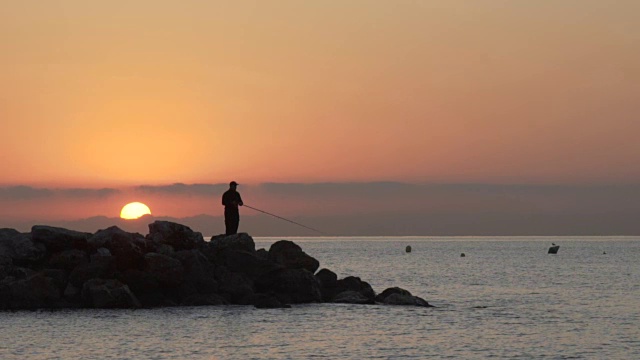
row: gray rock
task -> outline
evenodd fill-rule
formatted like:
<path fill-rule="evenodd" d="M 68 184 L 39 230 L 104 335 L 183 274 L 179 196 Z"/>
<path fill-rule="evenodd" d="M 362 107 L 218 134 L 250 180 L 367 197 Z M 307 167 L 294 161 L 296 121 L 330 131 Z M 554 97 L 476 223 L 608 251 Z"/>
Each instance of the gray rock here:
<path fill-rule="evenodd" d="M 46 249 L 43 244 L 33 242 L 30 235 L 21 233 L 13 229 L 0 229 L 0 257 L 11 258 L 16 265 L 24 265 L 37 263 L 45 257 Z"/>
<path fill-rule="evenodd" d="M 143 235 L 136 233 L 130 233 L 125 231 L 121 229 L 116 226 L 112 226 L 106 229 L 100 230 L 90 237 L 87 242 L 90 249 L 94 249 L 105 248 L 108 242 L 114 238 L 119 238 L 127 240 L 127 241 L 135 244 L 139 247 L 144 247 L 145 240 Z"/>
<path fill-rule="evenodd" d="M 67 285 L 69 276 L 69 274 L 67 271 L 60 269 L 45 269 L 41 271 L 43 275 L 52 279 L 59 290 L 62 293 Z"/>
<path fill-rule="evenodd" d="M 184 268 L 185 276 L 185 283 L 192 286 L 199 294 L 207 294 L 216 293 L 218 289 L 218 283 L 215 278 L 216 274 L 214 265 L 210 263 L 204 255 L 199 250 L 183 250 L 175 253 L 175 258 L 179 260 Z"/>
<path fill-rule="evenodd" d="M 83 251 L 75 249 L 69 249 L 71 250 L 66 250 L 52 254 L 48 262 L 49 266 L 52 268 L 63 269 L 69 271 L 82 264 L 85 264 L 89 262 L 89 258 L 87 254 Z"/>
<path fill-rule="evenodd" d="M 138 308 L 142 305 L 128 287 L 117 280 L 113 279 L 106 280 L 102 279 L 92 279 L 84 283 L 82 290 L 82 298 L 86 306 L 97 308 Z"/>
<path fill-rule="evenodd" d="M 401 294 L 397 293 L 393 293 L 384 299 L 383 304 L 390 305 L 402 305 L 415 306 L 428 307 L 432 307 L 428 302 L 423 299 L 416 296 L 406 295 Z"/>
<path fill-rule="evenodd" d="M 10 298 L 9 307 L 14 310 L 21 309 L 56 308 L 61 306 L 61 294 L 59 288 L 54 280 L 41 273 L 37 273 L 24 279 L 17 280 L 9 285 Z"/>
<path fill-rule="evenodd" d="M 127 285 L 144 307 L 152 307 L 165 305 L 169 305 L 165 296 L 162 292 L 157 278 L 152 274 L 136 269 L 129 269 L 116 274 L 118 280 Z"/>
<path fill-rule="evenodd" d="M 256 280 L 256 287 L 259 292 L 264 293 L 274 293 L 282 303 L 296 303 L 319 302 L 322 300 L 320 285 L 312 273 L 304 269 L 278 269 L 262 276 Z"/>
<path fill-rule="evenodd" d="M 150 274 L 156 278 L 161 287 L 166 287 L 168 288 L 180 286 L 184 280 L 184 269 L 180 261 L 167 256 L 156 253 L 149 253 L 144 255 L 144 271 Z"/>
<path fill-rule="evenodd" d="M 111 257 L 112 255 L 110 251 L 106 248 L 101 247 L 103 248 L 98 248 L 95 253 L 90 256 L 90 261 L 98 261 L 100 260 L 96 258 L 105 257 Z"/>
<path fill-rule="evenodd" d="M 261 259 L 257 254 L 244 251 L 239 251 L 231 249 L 227 249 L 220 253 L 216 263 L 223 265 L 232 272 L 242 273 L 252 279 L 255 279 L 274 270 L 282 268 L 283 267 L 268 260 Z"/>
<path fill-rule="evenodd" d="M 80 289 L 74 286 L 70 283 L 68 283 L 63 293 L 64 298 L 68 299 L 69 300 L 76 301 L 80 300 L 81 293 Z"/>
<path fill-rule="evenodd" d="M 413 295 L 408 291 L 404 289 L 397 287 L 385 289 L 382 293 L 377 296 L 375 300 L 380 303 L 388 305 L 406 305 L 410 306 L 433 307 L 428 302 L 421 298 Z"/>
<path fill-rule="evenodd" d="M 31 234 L 33 242 L 42 243 L 46 247 L 47 251 L 51 253 L 75 248 L 83 250 L 87 248 L 87 240 L 93 234 L 70 230 L 62 228 L 40 225 L 32 226 Z"/>
<path fill-rule="evenodd" d="M 268 252 L 266 249 L 262 248 L 256 251 L 256 255 L 260 258 L 264 260 L 268 260 Z"/>
<path fill-rule="evenodd" d="M 11 258 L 7 256 L 1 255 L 0 256 L 0 280 L 4 279 L 7 275 L 8 276 L 11 271 L 13 267 L 13 262 Z"/>
<path fill-rule="evenodd" d="M 332 301 L 335 296 L 340 292 L 346 291 L 347 290 L 338 288 L 338 280 L 336 274 L 330 270 L 323 268 L 314 275 L 318 281 L 320 285 L 322 297 L 323 301 L 328 302 Z"/>
<path fill-rule="evenodd" d="M 373 302 L 368 298 L 359 292 L 350 290 L 348 290 L 338 294 L 334 297 L 332 302 L 335 303 L 359 304 L 370 304 Z"/>
<path fill-rule="evenodd" d="M 113 256 L 95 257 L 90 263 L 78 265 L 69 275 L 69 282 L 78 288 L 82 288 L 84 283 L 90 279 L 99 278 L 111 278 L 114 276 L 115 268 L 115 259 Z"/>
<path fill-rule="evenodd" d="M 156 221 L 149 225 L 149 233 L 146 237 L 157 244 L 164 244 L 172 246 L 177 251 L 194 249 L 199 247 L 204 241 L 201 233 L 195 232 L 188 227 L 183 225 L 167 221 Z"/>
<path fill-rule="evenodd" d="M 175 251 L 173 247 L 170 245 L 164 244 L 160 244 L 156 246 L 156 251 L 157 253 L 171 257 L 173 257 L 175 255 Z"/>
<path fill-rule="evenodd" d="M 254 239 L 246 233 L 240 233 L 232 235 L 221 235 L 212 237 L 207 247 L 215 252 L 219 252 L 226 249 L 230 249 L 238 251 L 243 251 L 251 253 L 256 253 Z"/>
<path fill-rule="evenodd" d="M 245 275 L 231 272 L 222 268 L 216 269 L 219 288 L 219 293 L 223 295 L 230 303 L 240 303 L 241 299 L 243 299 L 254 294 L 254 284 L 252 280 Z"/>
<path fill-rule="evenodd" d="M 284 240 L 279 240 L 270 247 L 268 255 L 268 259 L 287 268 L 294 269 L 305 269 L 313 274 L 319 268 L 319 262 L 314 258 L 304 253 L 300 247 L 292 241 Z"/>
<path fill-rule="evenodd" d="M 336 288 L 336 294 L 349 290 L 358 292 L 368 299 L 372 304 L 375 300 L 376 295 L 369 283 L 363 281 L 358 277 L 349 276 L 343 279 L 337 281 Z"/>
<path fill-rule="evenodd" d="M 34 270 L 29 268 L 21 267 L 13 266 L 15 267 L 10 268 L 8 275 L 16 279 L 25 279 L 34 275 L 38 272 Z"/>
<path fill-rule="evenodd" d="M 322 287 L 326 287 L 327 288 L 332 287 L 336 287 L 337 285 L 337 281 L 338 279 L 336 274 L 330 270 L 329 269 L 323 268 L 316 274 L 315 275 Z"/>
<path fill-rule="evenodd" d="M 121 236 L 120 234 L 116 234 L 105 242 L 104 247 L 107 248 L 115 259 L 115 263 L 118 270 L 124 270 L 134 268 L 139 268 L 142 266 L 144 253 L 143 249 L 144 247 L 144 241 L 140 239 L 136 239 L 135 237 Z"/>
<path fill-rule="evenodd" d="M 391 287 L 393 288 L 388 288 L 386 289 L 375 297 L 375 301 L 382 303 L 389 296 L 393 294 L 397 294 L 409 296 L 413 295 L 408 291 L 404 289 L 397 287 Z"/>

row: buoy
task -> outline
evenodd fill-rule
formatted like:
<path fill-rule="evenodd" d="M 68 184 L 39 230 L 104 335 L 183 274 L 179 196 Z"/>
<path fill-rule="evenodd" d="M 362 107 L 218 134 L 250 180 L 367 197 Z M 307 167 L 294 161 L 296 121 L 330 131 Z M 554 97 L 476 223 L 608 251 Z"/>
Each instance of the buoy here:
<path fill-rule="evenodd" d="M 406 246 L 405 252 L 406 251 L 408 253 L 410 253 L 412 250 L 411 246 Z"/>
<path fill-rule="evenodd" d="M 465 257 L 466 256 L 465 253 L 461 253 L 460 257 Z"/>
<path fill-rule="evenodd" d="M 548 254 L 557 254 L 560 246 L 552 243 L 553 247 L 552 245 L 548 250 Z"/>

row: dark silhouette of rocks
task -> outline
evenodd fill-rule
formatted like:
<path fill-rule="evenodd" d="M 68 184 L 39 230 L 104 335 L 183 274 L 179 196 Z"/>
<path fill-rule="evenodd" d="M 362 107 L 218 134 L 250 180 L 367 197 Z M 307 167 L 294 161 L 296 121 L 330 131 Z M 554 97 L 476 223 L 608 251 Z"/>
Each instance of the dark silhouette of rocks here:
<path fill-rule="evenodd" d="M 0 229 L 0 310 L 79 308 L 132 308 L 165 306 L 252 305 L 258 308 L 286 308 L 293 304 L 319 302 L 431 306 L 425 301 L 400 288 L 391 288 L 377 295 L 369 284 L 357 277 L 349 276 L 341 279 L 329 269 L 318 270 L 320 263 L 292 241 L 280 240 L 267 249 L 256 250 L 254 240 L 246 233 L 216 236 L 205 242 L 201 234 L 183 225 L 166 221 L 156 221 L 149 225 L 149 235 L 127 232 L 115 226 L 98 231 L 94 234 L 47 226 L 33 226 L 31 233 L 21 233 L 12 229 Z"/>
<path fill-rule="evenodd" d="M 427 307 L 432 307 L 428 302 L 421 298 L 412 295 L 409 291 L 396 287 L 386 289 L 380 294 L 375 297 L 376 302 L 389 305 L 407 305 Z"/>
<path fill-rule="evenodd" d="M 319 263 L 317 260 L 303 252 L 300 246 L 291 241 L 281 240 L 273 244 L 268 251 L 268 259 L 287 268 L 294 269 L 305 269 L 313 273 L 318 269 Z"/>

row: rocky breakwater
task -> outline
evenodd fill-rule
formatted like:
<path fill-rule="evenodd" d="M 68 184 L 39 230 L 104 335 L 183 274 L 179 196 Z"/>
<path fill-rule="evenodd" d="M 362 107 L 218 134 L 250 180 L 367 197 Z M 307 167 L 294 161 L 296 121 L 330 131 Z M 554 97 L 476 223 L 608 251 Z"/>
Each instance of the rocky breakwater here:
<path fill-rule="evenodd" d="M 34 226 L 30 233 L 21 233 L 13 229 L 0 229 L 0 310 L 79 308 L 126 308 L 239 304 L 267 308 L 287 307 L 292 304 L 317 302 L 430 306 L 426 301 L 401 288 L 390 288 L 377 295 L 369 284 L 357 277 L 349 276 L 341 279 L 329 269 L 319 269 L 319 262 L 307 254 L 294 242 L 283 240 L 274 243 L 269 250 L 263 249 L 256 250 L 253 239 L 245 233 L 228 236 L 217 236 L 206 242 L 200 234 L 181 224 L 163 221 L 157 221 L 149 225 L 149 235 L 126 232 L 114 226 L 93 234 L 46 226 Z"/>

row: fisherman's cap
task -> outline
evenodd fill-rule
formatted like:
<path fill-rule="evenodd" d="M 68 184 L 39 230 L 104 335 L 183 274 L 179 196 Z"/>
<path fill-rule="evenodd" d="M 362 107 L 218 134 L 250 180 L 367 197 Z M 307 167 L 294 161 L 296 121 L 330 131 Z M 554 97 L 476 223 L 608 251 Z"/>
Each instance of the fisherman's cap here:
<path fill-rule="evenodd" d="M 233 181 L 231 181 L 229 185 L 232 186 L 236 186 L 239 184 L 237 182 Z"/>

